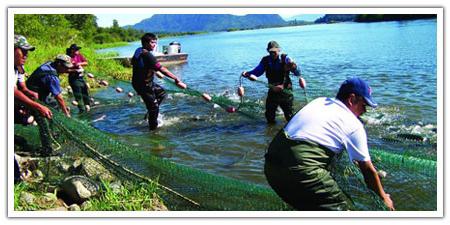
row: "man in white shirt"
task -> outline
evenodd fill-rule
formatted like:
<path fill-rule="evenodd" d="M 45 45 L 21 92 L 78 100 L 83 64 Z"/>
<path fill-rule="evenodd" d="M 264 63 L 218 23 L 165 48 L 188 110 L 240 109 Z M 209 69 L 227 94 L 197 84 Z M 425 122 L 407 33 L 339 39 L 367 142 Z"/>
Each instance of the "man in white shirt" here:
<path fill-rule="evenodd" d="M 349 210 L 347 198 L 331 175 L 330 171 L 333 159 L 345 149 L 348 153 L 350 160 L 357 163 L 365 179 L 367 186 L 377 194 L 384 202 L 388 209 L 394 210 L 394 206 L 389 194 L 385 193 L 380 180 L 370 158 L 367 142 L 367 136 L 363 124 L 359 121 L 359 116 L 366 112 L 366 106 L 377 107 L 377 103 L 372 99 L 370 86 L 363 80 L 355 77 L 347 80 L 342 84 L 335 99 L 322 97 L 315 99 L 298 112 L 284 128 L 277 135 L 269 146 L 265 163 L 265 174 L 270 185 L 283 200 L 298 210 Z"/>

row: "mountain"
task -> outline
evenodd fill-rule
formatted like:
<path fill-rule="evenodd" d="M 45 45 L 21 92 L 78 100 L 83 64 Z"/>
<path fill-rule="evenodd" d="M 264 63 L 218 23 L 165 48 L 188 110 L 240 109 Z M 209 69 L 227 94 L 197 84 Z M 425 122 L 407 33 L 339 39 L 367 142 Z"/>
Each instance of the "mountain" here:
<path fill-rule="evenodd" d="M 294 20 L 301 21 L 313 22 L 319 18 L 324 16 L 326 14 L 302 14 L 298 15 L 292 16 L 286 19 L 286 20 L 290 21 Z"/>
<path fill-rule="evenodd" d="M 133 28 L 147 32 L 160 32 L 164 33 L 187 32 L 218 31 L 222 31 L 232 29 L 239 29 L 256 28 L 286 25 L 286 22 L 279 15 L 273 14 L 249 14 L 244 16 L 240 16 L 225 14 L 156 14 L 151 17 L 133 25 Z"/>

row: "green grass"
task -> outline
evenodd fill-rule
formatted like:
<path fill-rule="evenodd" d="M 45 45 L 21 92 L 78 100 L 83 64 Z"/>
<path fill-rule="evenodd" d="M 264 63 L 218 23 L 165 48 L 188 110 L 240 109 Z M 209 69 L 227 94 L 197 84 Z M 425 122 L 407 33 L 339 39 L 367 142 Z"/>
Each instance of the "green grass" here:
<path fill-rule="evenodd" d="M 98 195 L 89 200 L 87 204 L 81 209 L 84 211 L 144 211 L 165 209 L 161 198 L 156 194 L 158 189 L 156 184 L 126 182 L 120 189 L 114 190 L 110 183 L 102 181 L 102 188 Z M 27 211 L 48 210 L 60 206 L 62 203 L 57 203 L 56 199 L 51 201 L 45 200 L 44 196 L 47 194 L 45 186 L 39 183 L 32 183 L 23 182 L 14 185 L 14 210 L 19 211 Z M 20 202 L 20 195 L 24 192 L 32 193 L 35 197 L 35 201 L 31 203 Z M 56 191 L 54 194 L 56 197 Z"/>
<path fill-rule="evenodd" d="M 156 193 L 158 189 L 156 184 L 142 183 L 127 183 L 119 189 L 114 190 L 110 183 L 102 182 L 103 189 L 99 196 L 89 201 L 89 202 L 83 210 L 92 211 L 141 211 L 156 210 L 161 209 L 162 204 L 162 200 Z"/>
<path fill-rule="evenodd" d="M 84 45 L 81 43 L 78 45 L 82 46 L 81 53 L 87 60 L 89 64 L 84 68 L 86 72 L 93 73 L 96 79 L 86 79 L 90 86 L 94 88 L 99 86 L 96 80 L 102 79 L 107 80 L 115 79 L 128 80 L 131 76 L 131 68 L 124 68 L 119 62 L 112 60 L 102 60 L 105 56 L 105 54 L 100 54 L 96 53 L 96 50 L 101 47 L 121 46 L 126 44 L 126 42 L 120 42 L 102 45 L 96 44 L 88 45 Z M 65 54 L 65 51 L 68 46 L 57 46 L 40 43 L 33 43 L 30 41 L 31 44 L 36 46 L 36 51 L 29 52 L 27 61 L 25 65 L 25 70 L 30 76 L 34 70 L 44 63 L 49 61 L 53 61 L 57 54 Z M 68 86 L 67 74 L 61 74 L 59 77 L 61 81 L 61 86 L 64 88 Z"/>

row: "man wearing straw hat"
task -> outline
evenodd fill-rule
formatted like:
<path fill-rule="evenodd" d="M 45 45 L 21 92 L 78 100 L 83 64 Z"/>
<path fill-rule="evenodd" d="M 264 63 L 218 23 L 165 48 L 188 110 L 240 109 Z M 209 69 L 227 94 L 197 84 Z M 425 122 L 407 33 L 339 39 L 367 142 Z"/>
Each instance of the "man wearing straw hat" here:
<path fill-rule="evenodd" d="M 266 107 L 265 116 L 268 123 L 271 124 L 275 123 L 276 111 L 279 105 L 283 111 L 285 119 L 288 121 L 293 117 L 293 101 L 294 97 L 292 93 L 292 83 L 289 75 L 292 71 L 294 75 L 300 77 L 301 75 L 295 62 L 285 54 L 280 54 L 281 49 L 279 45 L 276 41 L 270 41 L 267 46 L 268 55 L 262 58 L 259 64 L 252 70 L 248 72 L 244 71 L 241 76 L 248 77 L 254 75 L 258 77 L 265 73 L 269 83 L 270 89 L 269 87 L 266 103 Z"/>
<path fill-rule="evenodd" d="M 265 175 L 270 185 L 282 199 L 298 210 L 348 210 L 349 206 L 347 198 L 331 175 L 330 171 L 337 155 L 346 149 L 351 161 L 356 163 L 364 176 L 367 187 L 376 193 L 390 210 L 394 210 L 394 206 L 389 194 L 385 193 L 379 177 L 371 161 L 368 148 L 366 131 L 359 118 L 366 110 L 366 106 L 374 107 L 378 106 L 372 98 L 370 86 L 363 80 L 355 77 L 343 82 L 335 99 L 322 97 L 315 99 L 299 111 L 283 129 L 278 133 L 269 146 L 265 162 Z"/>

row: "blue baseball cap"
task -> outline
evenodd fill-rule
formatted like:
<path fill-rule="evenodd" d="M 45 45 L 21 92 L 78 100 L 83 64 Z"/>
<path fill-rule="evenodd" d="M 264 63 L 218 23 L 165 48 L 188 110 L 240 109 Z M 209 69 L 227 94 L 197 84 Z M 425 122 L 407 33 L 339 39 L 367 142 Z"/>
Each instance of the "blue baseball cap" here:
<path fill-rule="evenodd" d="M 357 77 L 352 77 L 354 78 L 350 78 L 343 82 L 338 92 L 338 95 L 353 93 L 354 93 L 363 97 L 368 105 L 374 108 L 378 106 L 378 104 L 373 100 L 372 95 L 372 91 L 370 87 L 367 82 Z"/>

